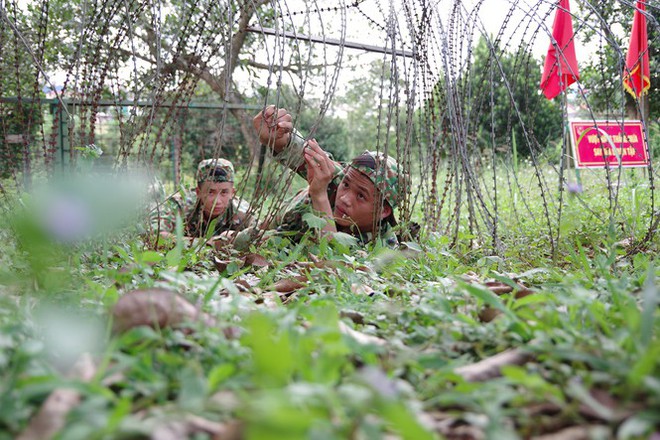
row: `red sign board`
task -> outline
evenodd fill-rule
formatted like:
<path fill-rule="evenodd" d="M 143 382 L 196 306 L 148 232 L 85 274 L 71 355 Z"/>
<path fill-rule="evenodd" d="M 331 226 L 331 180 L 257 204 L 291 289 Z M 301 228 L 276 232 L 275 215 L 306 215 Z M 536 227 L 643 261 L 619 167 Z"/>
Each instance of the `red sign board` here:
<path fill-rule="evenodd" d="M 569 121 L 570 132 L 575 158 L 576 168 L 599 168 L 607 166 L 613 167 L 643 167 L 649 165 L 648 151 L 641 121 L 627 121 L 623 123 L 608 121 Z"/>

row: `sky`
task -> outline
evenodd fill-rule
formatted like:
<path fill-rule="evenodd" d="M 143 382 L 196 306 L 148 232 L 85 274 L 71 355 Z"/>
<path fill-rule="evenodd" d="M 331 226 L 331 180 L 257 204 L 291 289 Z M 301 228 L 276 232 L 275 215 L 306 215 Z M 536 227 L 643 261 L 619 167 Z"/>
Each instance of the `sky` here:
<path fill-rule="evenodd" d="M 433 31 L 428 34 L 429 64 L 438 73 L 447 69 L 442 60 L 449 50 L 453 54 L 454 62 L 465 63 L 469 56 L 468 47 L 476 45 L 481 32 L 494 37 L 503 28 L 502 42 L 507 43 L 510 50 L 515 50 L 523 41 L 530 46 L 533 56 L 542 63 L 549 48 L 554 16 L 555 0 L 439 0 L 433 1 L 405 0 L 419 17 L 422 13 L 420 4 L 426 3 L 433 16 L 431 24 Z M 410 33 L 406 24 L 406 15 L 403 0 L 365 0 L 356 8 L 349 5 L 353 2 L 332 0 L 308 2 L 310 6 L 306 9 L 303 0 L 280 0 L 285 22 L 296 24 L 303 34 L 367 44 L 382 47 L 391 47 L 391 41 L 387 41 L 385 29 L 378 29 L 378 25 L 385 26 L 392 17 L 396 23 L 398 41 L 395 45 L 396 49 L 411 50 Z M 350 81 L 363 75 L 365 67 L 373 60 L 383 58 L 383 54 L 371 53 L 356 49 L 345 48 L 344 56 L 351 55 L 358 59 L 354 63 L 355 69 L 340 69 L 338 85 L 339 89 Z M 575 43 L 578 62 L 583 63 L 595 53 L 596 43 L 586 45 L 580 37 L 578 21 L 574 20 L 573 26 L 576 31 Z M 449 29 L 449 17 L 455 8 L 459 9 L 462 22 L 453 31 Z M 326 45 L 325 50 L 326 61 L 331 63 L 337 60 L 337 51 Z M 344 4 L 346 13 L 327 11 L 338 4 Z M 265 36 L 264 41 L 273 48 L 277 37 Z M 577 10 L 577 2 L 570 3 L 574 14 Z M 479 24 L 474 27 L 474 13 L 479 17 Z M 509 21 L 504 21 L 512 8 Z M 347 58 L 341 60 L 347 64 Z"/>
<path fill-rule="evenodd" d="M 503 40 L 514 51 L 523 40 L 528 44 L 535 58 L 542 61 L 547 53 L 554 16 L 555 0 L 405 0 L 415 15 L 422 15 L 420 4 L 426 4 L 432 14 L 431 27 L 433 31 L 428 33 L 429 66 L 438 73 L 444 69 L 443 58 L 447 51 L 452 51 L 454 59 L 464 63 L 468 56 L 467 48 L 476 44 L 482 30 L 493 37 L 504 27 Z M 410 33 L 406 21 L 406 11 L 403 0 L 363 0 L 358 8 L 351 6 L 354 0 L 278 0 L 285 23 L 297 26 L 303 34 L 383 47 L 391 47 L 384 30 L 377 27 L 394 23 L 397 37 L 395 49 L 412 50 Z M 310 79 L 316 86 L 310 89 L 322 95 L 328 93 L 328 84 L 337 79 L 337 90 L 345 89 L 350 81 L 364 75 L 366 67 L 374 60 L 383 59 L 385 55 L 357 49 L 345 48 L 342 59 L 334 46 L 315 44 L 315 48 L 328 64 L 336 66 L 341 59 L 342 68 L 327 68 L 325 76 Z M 281 38 L 266 35 L 261 38 L 269 50 L 261 53 L 263 62 L 275 64 L 279 61 L 279 50 L 284 47 Z M 594 53 L 595 45 L 584 45 L 578 31 L 575 39 L 578 61 L 583 62 Z M 459 9 L 463 22 L 453 32 L 449 28 L 449 17 L 455 8 Z M 412 62 L 398 58 L 404 71 L 412 68 Z M 473 27 L 475 10 L 479 18 L 479 26 Z M 577 11 L 577 1 L 570 1 L 573 13 Z M 238 81 L 248 84 L 247 78 L 240 78 L 241 73 L 237 71 Z M 333 10 L 339 5 L 343 5 L 345 13 Z M 505 19 L 513 5 L 513 10 L 507 25 Z M 468 29 L 476 30 L 475 34 L 469 36 Z M 579 30 L 579 24 L 574 21 L 574 29 Z M 62 82 L 62 78 L 56 77 L 56 83 Z M 624 30 L 615 29 L 619 34 Z"/>

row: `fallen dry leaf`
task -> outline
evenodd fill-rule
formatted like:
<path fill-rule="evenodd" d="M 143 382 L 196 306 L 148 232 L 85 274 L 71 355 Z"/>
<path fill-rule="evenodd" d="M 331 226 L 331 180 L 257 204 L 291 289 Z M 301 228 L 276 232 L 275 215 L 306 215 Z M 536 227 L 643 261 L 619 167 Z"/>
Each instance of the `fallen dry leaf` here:
<path fill-rule="evenodd" d="M 64 427 L 68 413 L 79 404 L 81 400 L 81 396 L 79 391 L 73 389 L 61 388 L 53 391 L 44 402 L 38 412 L 30 421 L 27 427 L 17 438 L 19 440 L 39 440 L 52 438 Z M 74 365 L 68 375 L 71 378 L 80 380 L 84 382 L 88 382 L 93 378 L 96 373 L 96 366 L 91 356 L 85 352 Z"/>
<path fill-rule="evenodd" d="M 512 292 L 514 288 L 507 284 L 497 281 L 489 281 L 484 283 L 485 287 L 497 295 L 500 295 Z"/>
<path fill-rule="evenodd" d="M 542 403 L 530 404 L 527 405 L 521 410 L 525 413 L 526 417 L 551 416 L 555 416 L 561 413 L 563 409 L 560 405 L 550 402 L 540 402 Z"/>
<path fill-rule="evenodd" d="M 487 438 L 482 429 L 468 423 L 455 414 L 440 412 L 436 411 L 431 413 L 421 413 L 421 419 L 426 427 L 431 430 L 438 432 L 446 438 L 452 440 L 481 440 Z"/>
<path fill-rule="evenodd" d="M 222 260 L 214 256 L 213 261 L 214 265 L 218 271 L 218 272 L 223 273 L 227 268 L 227 267 L 231 262 L 231 260 Z"/>
<path fill-rule="evenodd" d="M 188 414 L 185 419 L 187 426 L 189 435 L 201 432 L 212 435 L 216 438 L 221 439 L 241 439 L 242 424 L 237 421 L 222 423 L 214 422 L 192 414 Z"/>
<path fill-rule="evenodd" d="M 445 434 L 448 439 L 457 440 L 482 440 L 486 438 L 486 435 L 482 429 L 476 426 L 465 424 L 459 424 L 447 430 Z"/>
<path fill-rule="evenodd" d="M 256 304 L 263 304 L 268 307 L 272 309 L 276 308 L 281 304 L 281 300 L 279 292 L 264 292 L 255 301 Z"/>
<path fill-rule="evenodd" d="M 119 333 L 124 332 L 132 328 L 143 325 L 155 328 L 161 328 L 178 325 L 186 321 L 194 321 L 201 319 L 208 325 L 215 325 L 215 320 L 206 314 L 200 311 L 193 305 L 175 292 L 165 289 L 154 288 L 131 291 L 123 295 L 115 305 L 112 311 L 113 321 L 113 330 Z"/>
<path fill-rule="evenodd" d="M 243 424 L 238 421 L 233 421 L 222 423 L 211 421 L 195 415 L 188 414 L 183 417 L 165 419 L 154 428 L 150 436 L 150 440 L 177 440 L 191 438 L 197 438 L 196 435 L 201 434 L 205 434 L 215 440 L 240 440 L 243 436 Z"/>
<path fill-rule="evenodd" d="M 152 431 L 150 437 L 151 440 L 175 440 L 188 438 L 188 427 L 184 420 L 174 420 L 169 418 L 158 424 Z"/>
<path fill-rule="evenodd" d="M 479 277 L 476 273 L 472 271 L 469 271 L 464 274 L 460 277 L 465 281 L 471 283 L 471 282 L 480 283 L 481 281 Z"/>
<path fill-rule="evenodd" d="M 526 288 L 520 288 L 522 289 L 516 291 L 515 294 L 515 298 L 518 299 L 525 297 L 534 293 L 534 291 L 530 289 Z"/>
<path fill-rule="evenodd" d="M 240 408 L 242 404 L 240 399 L 235 391 L 225 390 L 220 390 L 210 396 L 209 401 L 215 407 L 221 408 L 223 412 L 229 413 L 235 411 Z"/>
<path fill-rule="evenodd" d="M 506 350 L 493 356 L 472 364 L 456 368 L 455 373 L 463 377 L 466 381 L 473 382 L 487 380 L 501 375 L 501 367 L 509 365 L 522 365 L 534 358 L 531 354 L 518 348 Z"/>
<path fill-rule="evenodd" d="M 486 306 L 479 312 L 478 317 L 481 322 L 490 322 L 503 313 L 499 310 L 489 306 Z"/>
<path fill-rule="evenodd" d="M 358 312 L 350 310 L 343 310 L 345 311 L 340 311 L 340 317 L 344 318 L 348 318 L 352 320 L 354 322 L 353 323 L 362 325 L 365 323 L 364 319 L 364 315 Z"/>
<path fill-rule="evenodd" d="M 236 339 L 240 338 L 242 334 L 242 330 L 240 327 L 234 326 L 229 326 L 222 329 L 224 336 L 228 339 Z"/>
<path fill-rule="evenodd" d="M 280 298 L 282 302 L 283 305 L 289 304 L 289 303 L 294 301 L 297 297 L 297 293 L 298 292 L 294 291 L 292 292 L 288 292 L 280 293 Z"/>
<path fill-rule="evenodd" d="M 249 253 L 242 258 L 243 262 L 243 267 L 250 267 L 252 266 L 257 268 L 266 267 L 270 266 L 270 263 L 266 259 L 266 258 L 259 254 L 255 253 Z"/>
<path fill-rule="evenodd" d="M 588 440 L 592 438 L 598 438 L 592 436 L 592 431 L 601 428 L 600 426 L 574 426 L 566 428 L 554 433 L 532 437 L 533 440 Z"/>
<path fill-rule="evenodd" d="M 300 275 L 292 278 L 288 278 L 282 279 L 274 283 L 271 287 L 275 291 L 283 293 L 289 293 L 299 289 L 306 286 L 308 281 L 307 277 Z"/>

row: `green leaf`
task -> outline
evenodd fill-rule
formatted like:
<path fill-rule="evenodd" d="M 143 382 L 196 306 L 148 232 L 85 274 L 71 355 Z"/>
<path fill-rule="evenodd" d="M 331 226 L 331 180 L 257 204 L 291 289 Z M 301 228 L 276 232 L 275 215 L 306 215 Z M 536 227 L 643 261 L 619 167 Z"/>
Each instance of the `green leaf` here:
<path fill-rule="evenodd" d="M 565 390 L 567 394 L 575 398 L 592 409 L 600 417 L 604 420 L 609 421 L 615 420 L 615 415 L 612 409 L 605 406 L 592 396 L 582 383 L 577 380 L 573 380 Z"/>
<path fill-rule="evenodd" d="M 399 402 L 384 401 L 379 412 L 392 428 L 404 439 L 417 440 L 426 439 L 430 440 L 436 438 L 433 434 L 425 429 L 419 422 L 409 409 Z"/>
<path fill-rule="evenodd" d="M 236 371 L 236 365 L 228 363 L 224 363 L 215 367 L 209 372 L 207 381 L 209 389 L 213 391 L 217 390 L 218 386 L 227 379 L 233 375 Z"/>
<path fill-rule="evenodd" d="M 551 395 L 557 402 L 564 403 L 564 396 L 560 389 L 556 386 L 551 384 L 538 374 L 528 372 L 525 368 L 514 365 L 508 365 L 501 368 L 502 375 L 510 380 L 514 383 L 521 385 L 533 392 L 539 393 L 541 398 L 546 398 Z"/>
<path fill-rule="evenodd" d="M 201 375 L 200 368 L 195 364 L 191 364 L 191 365 L 184 367 L 179 374 L 180 386 L 180 390 L 178 398 L 178 402 L 181 407 L 190 411 L 200 410 L 203 406 L 206 394 L 206 383 L 205 378 Z"/>
<path fill-rule="evenodd" d="M 633 365 L 628 376 L 629 382 L 637 387 L 642 384 L 646 376 L 653 374 L 653 373 L 660 364 L 660 344 L 656 344 L 648 348 L 642 349 L 642 353 L 638 360 Z"/>
<path fill-rule="evenodd" d="M 556 302 L 555 296 L 547 293 L 536 293 L 534 294 L 528 295 L 522 298 L 516 299 L 512 306 L 513 309 L 516 310 L 525 306 L 537 304 L 550 303 Z"/>
<path fill-rule="evenodd" d="M 126 416 L 130 414 L 132 406 L 132 400 L 133 400 L 131 396 L 124 396 L 116 403 L 113 410 L 110 414 L 108 420 L 107 426 L 109 430 L 113 431 L 119 427 L 122 421 Z"/>
<path fill-rule="evenodd" d="M 289 382 L 296 367 L 295 361 L 292 355 L 292 348 L 290 343 L 288 331 L 278 329 L 269 316 L 255 313 L 249 316 L 246 321 L 247 334 L 242 338 L 242 342 L 252 349 L 252 355 L 254 371 L 253 381 L 268 386 L 282 386 Z"/>
<path fill-rule="evenodd" d="M 351 248 L 357 246 L 358 244 L 357 238 L 355 236 L 342 232 L 336 232 L 332 234 L 333 241 L 347 248 Z"/>
<path fill-rule="evenodd" d="M 658 294 L 658 288 L 654 281 L 654 269 L 652 265 L 650 265 L 648 271 L 647 281 L 643 291 L 641 308 L 642 308 L 640 328 L 640 341 L 643 347 L 647 347 L 652 339 L 653 336 L 654 316 L 657 311 L 660 296 Z"/>
<path fill-rule="evenodd" d="M 161 261 L 163 257 L 161 253 L 153 251 L 144 251 L 140 256 L 139 261 L 143 263 L 157 263 Z"/>
<path fill-rule="evenodd" d="M 311 212 L 307 212 L 302 216 L 302 220 L 312 229 L 323 229 L 328 223 L 326 219 L 317 216 Z"/>
<path fill-rule="evenodd" d="M 405 249 L 407 249 L 418 252 L 423 252 L 423 250 L 421 246 L 417 243 L 408 241 L 404 241 L 406 242 L 401 242 L 401 247 Z"/>
<path fill-rule="evenodd" d="M 632 416 L 622 423 L 617 432 L 616 440 L 625 440 L 639 438 L 639 439 L 646 438 L 650 438 L 651 431 L 654 427 L 654 422 L 639 416 Z"/>
<path fill-rule="evenodd" d="M 172 250 L 168 251 L 165 257 L 166 263 L 168 267 L 178 267 L 181 260 L 182 254 L 182 248 L 177 245 Z"/>

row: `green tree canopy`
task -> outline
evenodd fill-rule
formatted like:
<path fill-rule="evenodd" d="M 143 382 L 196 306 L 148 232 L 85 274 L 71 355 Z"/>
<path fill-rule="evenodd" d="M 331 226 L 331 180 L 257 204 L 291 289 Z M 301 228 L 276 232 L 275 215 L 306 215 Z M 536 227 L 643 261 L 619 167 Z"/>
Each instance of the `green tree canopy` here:
<path fill-rule="evenodd" d="M 558 103 L 546 100 L 539 90 L 541 66 L 524 43 L 514 52 L 506 52 L 497 47 L 491 46 L 485 38 L 481 37 L 474 50 L 469 79 L 471 110 L 473 114 L 474 132 L 478 133 L 479 139 L 483 146 L 490 145 L 494 139 L 497 148 L 506 149 L 511 143 L 511 135 L 515 134 L 519 153 L 528 154 L 536 142 L 541 149 L 546 147 L 551 141 L 561 137 L 562 112 Z"/>
<path fill-rule="evenodd" d="M 586 92 L 589 105 L 594 112 L 601 114 L 619 114 L 624 105 L 630 115 L 637 115 L 637 104 L 631 95 L 624 92 L 622 81 L 634 13 L 634 8 L 621 2 L 600 2 L 592 1 L 581 4 L 581 13 L 584 21 L 596 25 L 583 27 L 580 36 L 586 42 L 594 45 L 598 48 L 594 57 L 585 61 L 581 67 L 581 82 Z M 651 81 L 651 85 L 646 102 L 648 113 L 652 118 L 660 113 L 660 8 L 651 2 L 647 2 L 646 14 Z M 620 23 L 624 31 L 622 34 L 616 34 L 611 31 L 613 23 Z"/>

